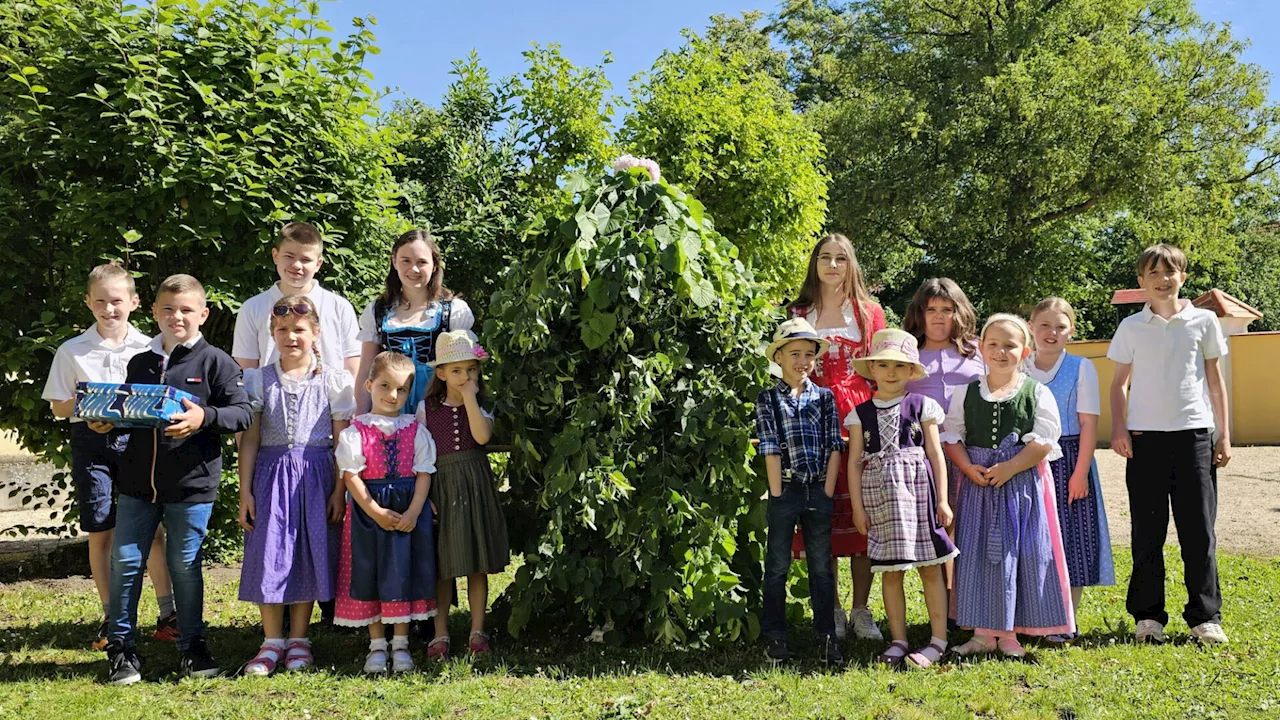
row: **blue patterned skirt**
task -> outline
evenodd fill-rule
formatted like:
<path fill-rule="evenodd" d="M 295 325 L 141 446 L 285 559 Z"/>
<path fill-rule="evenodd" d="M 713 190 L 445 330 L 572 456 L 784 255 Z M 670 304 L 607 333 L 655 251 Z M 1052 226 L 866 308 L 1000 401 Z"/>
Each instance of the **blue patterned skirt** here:
<path fill-rule="evenodd" d="M 961 627 L 1039 635 L 1075 632 L 1067 568 L 1057 516 L 1054 484 L 1046 462 L 1036 468 L 1022 472 L 1000 487 L 979 486 L 965 477 L 958 517 L 955 592 L 956 620 Z M 997 449 L 966 447 L 972 462 L 987 467 L 1014 458 L 1025 446 L 1012 434 Z"/>

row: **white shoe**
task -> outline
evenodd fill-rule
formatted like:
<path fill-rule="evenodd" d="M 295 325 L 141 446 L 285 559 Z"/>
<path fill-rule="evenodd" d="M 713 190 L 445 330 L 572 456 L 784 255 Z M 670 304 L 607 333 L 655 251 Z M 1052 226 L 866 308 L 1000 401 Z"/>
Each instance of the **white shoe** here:
<path fill-rule="evenodd" d="M 1135 638 L 1138 642 L 1161 643 L 1165 641 L 1164 630 L 1164 626 L 1156 620 L 1141 620 L 1137 622 L 1135 633 Z"/>
<path fill-rule="evenodd" d="M 372 649 L 369 653 L 363 668 L 364 674 L 383 674 L 387 672 L 388 656 L 388 651 L 385 649 Z"/>
<path fill-rule="evenodd" d="M 1220 624 L 1212 622 L 1206 622 L 1191 628 L 1190 632 L 1192 636 L 1198 640 L 1201 644 L 1207 645 L 1224 644 L 1228 643 L 1228 638 Z"/>
<path fill-rule="evenodd" d="M 855 636 L 860 639 L 883 642 L 884 638 L 882 633 L 875 623 L 870 611 L 868 608 L 853 608 L 850 612 L 850 617 L 852 621 Z"/>
<path fill-rule="evenodd" d="M 392 671 L 398 673 L 409 672 L 414 669 L 414 662 L 410 653 L 406 648 L 395 648 L 392 652 Z"/>
<path fill-rule="evenodd" d="M 836 606 L 834 613 L 835 634 L 838 640 L 844 640 L 847 636 L 847 618 L 845 610 L 842 607 Z"/>

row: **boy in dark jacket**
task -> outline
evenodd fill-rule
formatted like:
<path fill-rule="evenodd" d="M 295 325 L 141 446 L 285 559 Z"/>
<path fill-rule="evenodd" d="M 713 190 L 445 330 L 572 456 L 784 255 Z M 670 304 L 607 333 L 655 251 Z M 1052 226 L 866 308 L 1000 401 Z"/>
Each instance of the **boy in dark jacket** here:
<path fill-rule="evenodd" d="M 158 288 L 153 312 L 162 334 L 153 339 L 149 351 L 136 355 L 129 363 L 125 382 L 169 385 L 198 397 L 199 404 L 184 400 L 185 411 L 174 416 L 170 425 L 161 430 L 133 430 L 120 463 L 116 532 L 113 543 L 110 594 L 109 683 L 130 684 L 140 679 L 141 660 L 136 651 L 137 612 L 147 555 L 157 527 L 163 521 L 169 534 L 167 554 L 177 604 L 181 671 L 190 676 L 211 677 L 220 672 L 204 641 L 202 550 L 222 468 L 222 436 L 249 428 L 252 415 L 238 365 L 224 352 L 206 343 L 199 330 L 209 315 L 203 286 L 193 277 L 181 274 L 168 277 Z"/>

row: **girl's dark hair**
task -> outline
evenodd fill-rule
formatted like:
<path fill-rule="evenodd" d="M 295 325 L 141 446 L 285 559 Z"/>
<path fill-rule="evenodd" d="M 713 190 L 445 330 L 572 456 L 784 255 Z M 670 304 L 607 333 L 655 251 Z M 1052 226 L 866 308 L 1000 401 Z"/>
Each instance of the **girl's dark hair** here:
<path fill-rule="evenodd" d="M 949 278 L 932 278 L 923 282 L 907 307 L 903 319 L 903 329 L 916 337 L 922 348 L 925 341 L 925 312 L 931 299 L 940 298 L 951 302 L 955 310 L 950 338 L 960 353 L 966 357 L 972 357 L 975 353 L 978 340 L 976 324 L 976 312 L 965 294 L 957 284 Z"/>
<path fill-rule="evenodd" d="M 434 367 L 424 399 L 426 407 L 439 407 L 443 405 L 447 395 L 447 385 L 435 372 Z M 483 370 L 478 375 L 477 382 L 478 388 L 477 401 L 481 407 L 485 407 L 487 400 L 485 388 Z M 479 367 L 484 368 L 481 362 Z"/>
<path fill-rule="evenodd" d="M 821 238 L 814 247 L 809 258 L 807 273 L 798 297 L 790 306 L 791 309 L 806 309 L 819 306 L 821 301 L 821 281 L 818 275 L 818 263 L 822 248 L 829 242 L 836 242 L 849 257 L 849 263 L 845 278 L 842 282 L 842 294 L 852 302 L 857 317 L 859 328 L 867 342 L 870 338 L 867 331 L 869 320 L 869 307 L 872 302 L 863 274 L 851 241 L 844 234 L 832 233 Z"/>
<path fill-rule="evenodd" d="M 385 281 L 384 290 L 375 303 L 375 317 L 380 315 L 387 307 L 393 307 L 402 301 L 402 284 L 395 266 L 396 255 L 401 248 L 410 243 L 421 241 L 427 245 L 431 253 L 433 264 L 433 271 L 427 285 L 427 303 L 453 298 L 453 293 L 443 286 L 444 263 L 438 246 L 433 236 L 427 230 L 413 229 L 399 236 L 392 245 L 390 256 L 390 265 Z"/>

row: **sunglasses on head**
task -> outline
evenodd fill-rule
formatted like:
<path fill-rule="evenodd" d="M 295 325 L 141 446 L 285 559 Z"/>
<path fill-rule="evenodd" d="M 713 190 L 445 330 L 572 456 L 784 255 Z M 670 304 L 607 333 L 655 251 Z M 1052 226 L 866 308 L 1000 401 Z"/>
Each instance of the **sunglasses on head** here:
<path fill-rule="evenodd" d="M 292 305 L 275 305 L 272 309 L 272 314 L 277 317 L 284 317 L 291 312 L 296 315 L 301 316 L 305 316 L 310 315 L 313 311 L 312 306 L 304 302 L 300 302 Z"/>

